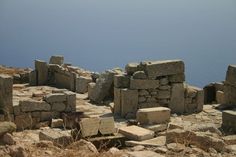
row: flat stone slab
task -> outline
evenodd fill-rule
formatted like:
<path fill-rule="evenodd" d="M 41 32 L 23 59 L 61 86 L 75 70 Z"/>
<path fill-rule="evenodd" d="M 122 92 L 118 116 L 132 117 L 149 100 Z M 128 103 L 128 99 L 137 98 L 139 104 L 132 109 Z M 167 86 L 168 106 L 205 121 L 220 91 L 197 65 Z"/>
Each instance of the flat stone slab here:
<path fill-rule="evenodd" d="M 164 146 L 166 142 L 166 137 L 164 136 L 159 136 L 157 137 L 149 140 L 139 141 L 127 141 L 125 142 L 127 146 L 135 146 L 139 145 L 148 146 L 152 146 L 157 147 Z"/>
<path fill-rule="evenodd" d="M 93 118 L 86 118 L 82 119 L 79 123 L 81 131 L 82 137 L 87 137 L 97 135 L 98 133 L 100 123 L 100 119 L 97 117 Z"/>
<path fill-rule="evenodd" d="M 100 121 L 99 132 L 103 135 L 111 134 L 115 133 L 116 129 L 115 130 L 115 125 L 114 118 L 112 117 L 104 117 L 106 118 L 101 118 Z"/>
<path fill-rule="evenodd" d="M 50 104 L 49 104 L 44 101 L 28 100 L 22 100 L 24 101 L 20 101 L 19 103 L 21 111 L 25 112 L 40 111 L 50 111 L 51 109 L 51 108 Z"/>
<path fill-rule="evenodd" d="M 134 125 L 131 126 L 123 127 L 119 129 L 119 133 L 123 134 L 125 136 L 129 139 L 133 140 L 140 141 L 151 139 L 154 137 L 154 132 L 147 129 L 142 128 Z"/>
<path fill-rule="evenodd" d="M 44 100 L 49 103 L 59 102 L 63 102 L 66 101 L 66 95 L 62 93 L 54 93 L 50 94 L 44 97 Z"/>

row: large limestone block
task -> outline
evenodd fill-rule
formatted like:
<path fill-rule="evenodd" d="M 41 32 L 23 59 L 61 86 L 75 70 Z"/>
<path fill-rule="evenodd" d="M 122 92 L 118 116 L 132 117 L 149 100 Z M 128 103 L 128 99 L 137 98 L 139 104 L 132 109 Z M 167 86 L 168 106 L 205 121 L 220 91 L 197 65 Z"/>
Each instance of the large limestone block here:
<path fill-rule="evenodd" d="M 184 62 L 180 60 L 164 60 L 166 61 L 162 61 L 146 62 L 147 63 L 143 66 L 145 67 L 145 71 L 149 78 L 154 79 L 156 79 L 156 77 L 163 76 L 173 75 L 178 74 L 183 74 L 184 72 Z"/>
<path fill-rule="evenodd" d="M 83 137 L 88 137 L 93 136 L 98 134 L 98 132 L 100 124 L 100 119 L 97 117 L 93 118 L 86 118 L 82 119 L 79 123 L 81 131 L 82 138 Z"/>
<path fill-rule="evenodd" d="M 119 88 L 114 88 L 114 114 L 116 115 L 120 115 L 121 111 L 121 89 Z"/>
<path fill-rule="evenodd" d="M 229 65 L 227 70 L 226 77 L 226 82 L 229 84 L 236 86 L 236 65 Z"/>
<path fill-rule="evenodd" d="M 63 93 L 51 93 L 53 94 L 49 94 L 44 97 L 44 100 L 49 103 L 62 102 L 66 101 L 66 95 Z"/>
<path fill-rule="evenodd" d="M 224 129 L 229 131 L 232 132 L 236 133 L 236 111 L 228 110 L 227 111 L 223 111 L 222 116 L 222 126 Z"/>
<path fill-rule="evenodd" d="M 90 77 L 85 77 L 81 76 L 77 78 L 76 81 L 76 92 L 79 93 L 83 93 L 81 94 L 88 92 L 88 85 L 91 81 L 92 83 L 92 78 Z"/>
<path fill-rule="evenodd" d="M 224 104 L 225 102 L 224 92 L 220 91 L 217 91 L 216 94 L 216 100 L 218 104 Z"/>
<path fill-rule="evenodd" d="M 233 86 L 226 83 L 225 82 L 224 89 L 225 99 L 225 103 L 231 105 L 235 105 L 236 103 L 236 87 Z"/>
<path fill-rule="evenodd" d="M 13 96 L 13 81 L 12 77 L 8 76 L 9 75 L 0 74 L 0 112 L 7 114 L 9 114 L 13 113 L 13 100 L 12 102 Z"/>
<path fill-rule="evenodd" d="M 14 123 L 10 122 L 0 122 L 0 137 L 3 135 L 7 133 L 11 133 L 15 131 L 16 131 L 16 125 Z"/>
<path fill-rule="evenodd" d="M 29 75 L 29 84 L 32 86 L 36 86 L 37 84 L 37 71 L 35 70 L 33 71 L 31 71 Z"/>
<path fill-rule="evenodd" d="M 66 111 L 69 112 L 75 112 L 76 110 L 76 94 L 73 92 L 69 91 L 65 91 L 64 93 L 66 96 L 66 103 L 65 101 L 66 105 Z"/>
<path fill-rule="evenodd" d="M 115 133 L 116 129 L 115 130 L 115 125 L 114 118 L 112 117 L 105 117 L 100 119 L 99 131 L 102 135 L 106 135 Z"/>
<path fill-rule="evenodd" d="M 123 127 L 119 129 L 119 133 L 123 134 L 125 137 L 131 140 L 141 141 L 151 139 L 154 137 L 154 132 L 147 129 L 144 129 L 144 128 L 132 125 L 132 126 Z"/>
<path fill-rule="evenodd" d="M 62 56 L 51 56 L 49 63 L 49 64 L 53 64 L 62 65 L 64 62 L 64 57 Z"/>
<path fill-rule="evenodd" d="M 171 95 L 171 99 L 169 104 L 169 108 L 170 108 L 172 113 L 176 113 L 180 114 L 184 113 L 185 106 L 184 103 L 184 84 L 182 83 L 175 83 L 177 84 L 172 84 Z"/>
<path fill-rule="evenodd" d="M 114 78 L 114 87 L 119 88 L 129 88 L 130 83 L 130 79 L 129 76 L 122 74 L 117 74 L 119 75 L 115 75 Z"/>
<path fill-rule="evenodd" d="M 52 111 L 56 111 L 60 112 L 65 111 L 66 107 L 65 103 L 61 102 L 55 102 L 57 103 L 53 103 L 51 104 L 52 108 Z"/>
<path fill-rule="evenodd" d="M 171 75 L 169 77 L 169 82 L 174 83 L 181 83 L 185 81 L 185 74 L 183 73 L 179 74 Z"/>
<path fill-rule="evenodd" d="M 121 116 L 123 117 L 127 116 L 128 113 L 133 114 L 134 114 L 135 117 L 136 110 L 137 112 L 138 100 L 138 90 L 132 90 L 126 89 L 122 89 L 121 92 Z"/>
<path fill-rule="evenodd" d="M 143 125 L 144 123 L 145 125 L 152 124 L 158 124 L 168 122 L 170 119 L 170 109 L 165 107 L 152 107 L 154 108 L 150 108 L 140 109 L 138 110 L 136 116 L 138 122 Z"/>
<path fill-rule="evenodd" d="M 159 87 L 159 80 L 152 80 L 136 79 L 131 79 L 130 82 L 130 89 L 154 89 Z"/>
<path fill-rule="evenodd" d="M 41 111 L 50 111 L 51 109 L 51 108 L 50 104 L 46 103 L 45 101 L 29 100 L 23 100 L 19 102 L 19 105 L 22 112 L 26 112 Z"/>
<path fill-rule="evenodd" d="M 39 60 L 35 60 L 35 69 L 37 72 L 37 81 L 38 85 L 46 85 L 48 80 L 48 67 L 46 62 Z"/>

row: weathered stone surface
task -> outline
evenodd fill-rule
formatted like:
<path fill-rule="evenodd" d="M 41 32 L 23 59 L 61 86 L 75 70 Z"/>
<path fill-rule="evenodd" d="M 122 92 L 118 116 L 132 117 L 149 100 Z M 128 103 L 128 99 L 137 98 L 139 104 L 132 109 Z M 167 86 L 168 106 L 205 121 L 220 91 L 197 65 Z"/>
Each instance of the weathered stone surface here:
<path fill-rule="evenodd" d="M 60 111 L 65 111 L 66 107 L 65 103 L 61 102 L 55 102 L 57 103 L 52 103 L 51 107 L 52 105 L 52 111 L 57 111 L 62 112 Z"/>
<path fill-rule="evenodd" d="M 89 99 L 95 94 L 93 94 L 95 89 L 96 83 L 92 82 L 88 84 L 88 97 Z"/>
<path fill-rule="evenodd" d="M 235 132 L 236 134 L 236 111 L 228 110 L 224 111 L 223 110 L 222 117 L 222 125 L 223 129 L 228 130 L 226 131 Z"/>
<path fill-rule="evenodd" d="M 143 125 L 144 124 L 158 124 L 168 122 L 170 119 L 170 109 L 165 107 L 154 107 L 152 108 L 139 109 L 137 112 L 137 113 L 136 117 L 138 122 Z"/>
<path fill-rule="evenodd" d="M 35 126 L 38 121 L 39 123 L 39 119 L 32 118 L 30 114 L 26 113 L 18 116 L 15 116 L 15 123 L 17 127 L 17 130 L 31 129 L 35 127 L 33 126 Z"/>
<path fill-rule="evenodd" d="M 132 140 L 141 141 L 150 139 L 154 137 L 154 132 L 140 127 L 132 125 L 132 126 L 123 127 L 119 129 L 119 133 L 120 133 L 127 137 L 127 138 Z"/>
<path fill-rule="evenodd" d="M 13 106 L 13 112 L 15 116 L 22 114 L 21 113 L 20 105 L 15 105 L 17 106 Z"/>
<path fill-rule="evenodd" d="M 92 78 L 90 77 L 85 77 L 81 76 L 77 78 L 76 81 L 76 92 L 79 93 L 83 93 L 81 94 L 88 92 L 88 85 L 91 81 L 92 83 Z"/>
<path fill-rule="evenodd" d="M 61 128 L 65 125 L 64 124 L 62 119 L 52 119 L 51 123 L 51 127 L 54 128 Z"/>
<path fill-rule="evenodd" d="M 49 103 L 62 102 L 66 101 L 66 95 L 62 93 L 51 93 L 53 94 L 49 94 L 44 97 L 44 100 Z"/>
<path fill-rule="evenodd" d="M 16 131 L 16 125 L 14 123 L 10 122 L 0 122 L 0 136 L 1 136 L 7 133 L 11 133 L 15 131 Z"/>
<path fill-rule="evenodd" d="M 122 74 L 118 74 L 120 75 L 115 75 L 114 78 L 114 87 L 119 88 L 128 88 L 130 83 L 130 77 L 129 76 Z"/>
<path fill-rule="evenodd" d="M 13 138 L 13 136 L 9 133 L 7 133 L 3 135 L 2 138 L 3 143 L 7 145 L 12 145 L 16 144 L 16 142 Z M 1 138 L 1 137 L 0 136 L 0 138 Z"/>
<path fill-rule="evenodd" d="M 29 84 L 32 86 L 36 86 L 37 84 L 37 71 L 35 70 L 33 71 L 31 71 L 29 75 Z"/>
<path fill-rule="evenodd" d="M 146 62 L 146 65 L 144 65 L 146 74 L 147 74 L 149 78 L 154 79 L 155 79 L 160 76 L 166 76 L 171 75 L 180 74 L 184 73 L 184 65 L 183 61 L 177 60 L 167 60 L 165 61 L 160 61 L 150 62 Z"/>
<path fill-rule="evenodd" d="M 167 77 L 162 77 L 164 78 L 160 78 L 160 85 L 164 86 L 169 84 L 169 81 Z"/>
<path fill-rule="evenodd" d="M 35 60 L 35 69 L 37 72 L 37 81 L 38 85 L 45 85 L 47 84 L 48 76 L 48 67 L 46 62 L 39 60 Z"/>
<path fill-rule="evenodd" d="M 99 153 L 97 149 L 92 143 L 82 139 L 81 140 L 74 142 L 66 148 L 68 149 L 72 149 L 76 151 L 80 151 L 82 150 L 88 152 L 89 152 L 89 154 L 90 154 L 93 156 L 97 156 Z M 92 155 L 91 153 L 95 153 L 93 154 Z"/>
<path fill-rule="evenodd" d="M 170 108 L 172 113 L 176 113 L 181 114 L 183 113 L 185 108 L 184 103 L 184 87 L 183 83 L 175 83 L 177 84 L 172 84 L 171 99 L 169 104 L 169 108 Z"/>
<path fill-rule="evenodd" d="M 149 92 L 146 90 L 139 90 L 139 96 L 145 96 L 149 95 Z"/>
<path fill-rule="evenodd" d="M 166 143 L 166 137 L 164 136 L 159 136 L 157 137 L 152 139 L 141 141 L 127 141 L 125 142 L 126 146 L 138 146 L 142 145 L 140 146 L 155 147 L 160 147 L 165 145 Z"/>
<path fill-rule="evenodd" d="M 114 113 L 115 115 L 119 115 L 121 112 L 121 89 L 117 88 L 114 88 Z"/>
<path fill-rule="evenodd" d="M 236 87 L 233 86 L 226 83 L 224 85 L 225 102 L 227 104 L 236 106 L 235 103 L 236 105 L 236 93 L 235 95 L 236 91 Z"/>
<path fill-rule="evenodd" d="M 167 129 L 168 125 L 167 123 L 163 124 L 159 124 L 149 125 L 144 125 L 143 127 L 149 130 L 151 130 L 155 132 L 156 133 L 161 132 Z"/>
<path fill-rule="evenodd" d="M 79 122 L 79 123 L 81 131 L 82 137 L 87 137 L 97 135 L 98 133 L 100 123 L 100 119 L 98 118 L 85 118 L 83 119 Z"/>
<path fill-rule="evenodd" d="M 12 101 L 13 97 L 12 92 L 13 94 L 13 81 L 12 77 L 8 76 L 9 75 L 0 74 L 0 112 L 7 114 L 9 114 L 13 113 L 13 103 Z"/>
<path fill-rule="evenodd" d="M 220 91 L 217 91 L 216 94 L 216 100 L 218 104 L 224 104 L 225 102 L 224 92 Z"/>
<path fill-rule="evenodd" d="M 142 151 L 137 151 L 127 152 L 129 156 L 134 157 L 164 157 L 164 156 L 158 153 L 148 150 L 144 150 Z"/>
<path fill-rule="evenodd" d="M 147 79 L 147 76 L 144 71 L 136 71 L 135 73 L 134 71 L 133 78 L 134 79 Z"/>
<path fill-rule="evenodd" d="M 53 64 L 62 65 L 64 62 L 64 57 L 62 56 L 51 56 L 49 63 L 49 64 Z"/>
<path fill-rule="evenodd" d="M 69 130 L 63 131 L 59 129 L 46 129 L 48 130 L 44 130 L 39 133 L 39 139 L 41 140 L 52 141 L 55 145 L 62 146 L 67 146 L 73 142 L 73 139 Z"/>
<path fill-rule="evenodd" d="M 69 112 L 73 112 L 71 111 L 75 112 L 76 110 L 76 94 L 75 93 L 70 91 L 67 91 L 63 93 L 66 95 L 66 111 Z"/>
<path fill-rule="evenodd" d="M 224 81 L 228 82 L 226 83 L 234 86 L 236 86 L 236 65 L 229 65 L 227 71 L 226 76 L 226 80 Z"/>
<path fill-rule="evenodd" d="M 53 117 L 53 116 L 52 112 L 41 112 L 40 117 L 40 121 L 50 121 Z"/>
<path fill-rule="evenodd" d="M 154 89 L 159 87 L 159 80 L 151 80 L 135 79 L 131 79 L 130 82 L 130 89 Z"/>
<path fill-rule="evenodd" d="M 125 66 L 125 72 L 126 70 L 127 74 L 132 75 L 134 72 L 139 71 L 139 66 L 138 68 L 139 64 L 137 63 L 130 63 Z"/>
<path fill-rule="evenodd" d="M 116 129 L 115 131 L 115 125 L 114 118 L 112 117 L 103 117 L 105 118 L 100 118 L 99 132 L 103 135 L 111 134 L 115 133 Z"/>
<path fill-rule="evenodd" d="M 183 83 L 185 80 L 185 74 L 183 73 L 180 74 L 172 75 L 169 76 L 169 82 L 174 83 Z"/>
<path fill-rule="evenodd" d="M 129 113 L 133 113 L 135 114 L 137 110 L 138 100 L 138 90 L 132 90 L 126 89 L 122 89 L 121 92 L 121 116 L 124 117 Z"/>
<path fill-rule="evenodd" d="M 223 137 L 224 142 L 229 145 L 236 145 L 236 135 L 230 135 Z"/>
<path fill-rule="evenodd" d="M 51 110 L 51 106 L 47 103 L 44 101 L 39 101 L 35 100 L 31 99 L 33 100 L 24 100 L 19 102 L 19 105 L 22 112 L 26 112 L 39 111 L 47 111 Z"/>
<path fill-rule="evenodd" d="M 157 98 L 160 99 L 169 99 L 171 97 L 171 93 L 170 90 L 160 90 L 158 93 L 158 94 Z"/>

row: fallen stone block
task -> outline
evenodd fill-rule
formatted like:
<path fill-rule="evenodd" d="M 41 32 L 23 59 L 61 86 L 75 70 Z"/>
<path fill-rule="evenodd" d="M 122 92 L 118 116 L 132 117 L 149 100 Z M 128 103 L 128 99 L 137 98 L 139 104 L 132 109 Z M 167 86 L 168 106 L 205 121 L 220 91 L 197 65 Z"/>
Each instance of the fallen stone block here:
<path fill-rule="evenodd" d="M 171 97 L 170 103 L 169 104 L 169 108 L 170 108 L 172 113 L 183 114 L 185 109 L 184 100 L 184 84 L 182 83 L 175 83 L 177 84 L 172 84 Z"/>
<path fill-rule="evenodd" d="M 236 87 L 226 83 L 224 85 L 225 102 L 225 103 L 229 105 L 230 106 L 236 106 L 235 103 L 236 105 L 236 93 L 235 95 L 236 91 Z"/>
<path fill-rule="evenodd" d="M 63 146 L 63 147 L 67 146 L 73 142 L 73 139 L 71 135 L 71 131 L 69 130 L 64 131 L 59 129 L 48 129 L 41 131 L 39 134 L 39 139 L 42 140 L 50 141 L 54 143 L 55 145 L 59 146 Z"/>
<path fill-rule="evenodd" d="M 15 116 L 15 121 L 14 121 L 17 127 L 17 131 L 18 130 L 33 129 L 34 127 L 40 120 L 39 118 L 32 118 L 30 114 L 28 113 L 23 114 L 18 116 Z"/>
<path fill-rule="evenodd" d="M 115 130 L 115 125 L 114 118 L 112 117 L 103 117 L 105 118 L 100 118 L 99 132 L 103 135 L 111 134 L 115 133 L 116 129 Z"/>
<path fill-rule="evenodd" d="M 93 136 L 98 134 L 98 132 L 100 124 L 100 119 L 98 118 L 85 118 L 83 119 L 79 122 L 80 128 L 81 133 L 82 137 L 88 137 Z"/>
<path fill-rule="evenodd" d="M 85 77 L 81 76 L 77 78 L 76 81 L 76 92 L 79 93 L 83 93 L 81 94 L 88 92 L 88 85 L 91 81 L 92 83 L 92 78 L 90 77 Z"/>
<path fill-rule="evenodd" d="M 16 125 L 14 123 L 10 122 L 0 122 L 0 136 L 1 136 L 7 133 L 11 133 L 15 131 L 16 131 Z"/>
<path fill-rule="evenodd" d="M 151 139 L 154 137 L 154 132 L 140 127 L 132 125 L 133 126 L 130 126 L 119 128 L 119 133 L 123 134 L 123 135 L 129 139 L 133 140 L 140 141 Z"/>
<path fill-rule="evenodd" d="M 141 126 L 144 127 L 144 128 L 155 132 L 156 133 L 161 132 L 167 130 L 168 124 L 156 124 L 152 125 L 145 125 Z"/>
<path fill-rule="evenodd" d="M 16 142 L 13 138 L 13 136 L 9 133 L 4 134 L 2 137 L 0 137 L 1 142 L 2 140 L 4 144 L 7 145 L 12 145 L 16 144 Z"/>
<path fill-rule="evenodd" d="M 53 64 L 62 65 L 64 62 L 64 57 L 62 56 L 51 56 L 49 63 L 49 64 Z"/>
<path fill-rule="evenodd" d="M 159 87 L 159 80 L 151 80 L 135 79 L 131 79 L 130 82 L 130 89 L 154 89 Z"/>
<path fill-rule="evenodd" d="M 48 67 L 46 62 L 38 60 L 35 60 L 35 69 L 37 72 L 37 84 L 40 85 L 46 85 L 48 80 Z"/>
<path fill-rule="evenodd" d="M 62 102 L 66 101 L 66 95 L 62 93 L 51 93 L 53 94 L 49 94 L 44 97 L 44 100 L 49 103 Z"/>
<path fill-rule="evenodd" d="M 51 127 L 54 128 L 63 128 L 64 124 L 63 119 L 52 119 L 51 123 Z"/>
<path fill-rule="evenodd" d="M 228 110 L 224 111 L 223 110 L 222 117 L 222 128 L 227 131 L 236 133 L 236 111 Z"/>
<path fill-rule="evenodd" d="M 49 104 L 44 101 L 39 101 L 35 100 L 31 99 L 33 100 L 24 100 L 19 102 L 19 105 L 22 112 L 26 112 L 41 111 L 50 111 L 51 109 L 51 108 L 50 104 Z"/>
<path fill-rule="evenodd" d="M 156 124 L 165 123 L 169 121 L 170 119 L 170 109 L 165 107 L 152 107 L 154 108 L 150 108 L 140 109 L 138 110 L 136 116 L 137 120 L 141 125 L 146 124 L 146 125 L 149 124 Z"/>

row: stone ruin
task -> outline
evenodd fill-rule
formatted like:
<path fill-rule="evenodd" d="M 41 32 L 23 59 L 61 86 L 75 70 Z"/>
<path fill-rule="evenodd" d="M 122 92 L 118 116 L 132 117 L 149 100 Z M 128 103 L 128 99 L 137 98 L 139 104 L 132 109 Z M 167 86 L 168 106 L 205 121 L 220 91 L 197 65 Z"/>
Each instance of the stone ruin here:
<path fill-rule="evenodd" d="M 161 106 L 170 108 L 172 113 L 176 113 L 178 114 L 199 112 L 202 111 L 203 105 L 204 95 L 203 90 L 196 87 L 190 86 L 184 83 L 185 79 L 185 75 L 184 71 L 185 69 L 183 61 L 177 60 L 168 60 L 166 61 L 142 62 L 140 64 L 134 63 L 127 64 L 125 68 L 125 73 L 120 74 L 114 76 L 114 113 L 122 117 L 129 118 L 134 118 L 138 109 L 155 107 L 159 107 Z"/>

